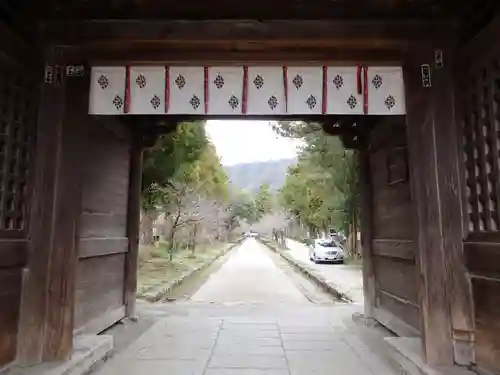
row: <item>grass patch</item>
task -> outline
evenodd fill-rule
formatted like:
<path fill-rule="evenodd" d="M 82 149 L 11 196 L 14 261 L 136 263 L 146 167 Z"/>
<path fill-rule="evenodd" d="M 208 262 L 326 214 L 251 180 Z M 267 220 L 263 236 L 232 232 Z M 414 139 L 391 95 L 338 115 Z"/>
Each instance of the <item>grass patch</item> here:
<path fill-rule="evenodd" d="M 139 252 L 138 287 L 138 293 L 139 295 L 159 285 L 170 283 L 185 273 L 198 267 L 208 261 L 216 257 L 227 248 L 227 244 L 216 243 L 218 244 L 202 246 L 201 244 L 194 254 L 190 249 L 180 249 L 174 252 L 172 256 L 172 260 L 170 260 L 170 248 L 165 244 L 160 244 L 157 246 L 141 246 Z"/>

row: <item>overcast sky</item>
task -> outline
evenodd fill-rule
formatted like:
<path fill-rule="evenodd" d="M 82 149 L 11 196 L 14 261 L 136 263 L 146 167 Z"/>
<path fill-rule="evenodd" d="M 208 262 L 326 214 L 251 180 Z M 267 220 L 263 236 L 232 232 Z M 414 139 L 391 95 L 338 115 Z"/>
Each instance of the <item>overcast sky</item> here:
<path fill-rule="evenodd" d="M 209 137 L 216 148 L 218 153 L 222 160 L 222 164 L 229 165 L 259 161 L 275 160 L 295 157 L 297 154 L 298 141 L 285 138 L 278 136 L 272 129 L 268 121 L 220 120 L 212 120 L 207 121 L 206 130 Z"/>

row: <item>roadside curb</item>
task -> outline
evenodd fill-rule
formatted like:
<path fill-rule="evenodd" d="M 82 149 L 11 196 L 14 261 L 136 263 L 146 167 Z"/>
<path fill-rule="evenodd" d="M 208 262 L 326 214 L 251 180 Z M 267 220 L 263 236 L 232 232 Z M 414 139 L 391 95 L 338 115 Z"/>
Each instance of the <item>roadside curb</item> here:
<path fill-rule="evenodd" d="M 337 286 L 327 280 L 322 274 L 310 267 L 305 263 L 295 259 L 284 251 L 285 250 L 281 249 L 276 245 L 270 241 L 262 239 L 258 239 L 261 243 L 271 250 L 277 253 L 289 263 L 299 271 L 328 293 L 332 295 L 340 301 L 348 303 L 352 303 L 353 301 L 348 295 L 338 290 Z"/>
<path fill-rule="evenodd" d="M 186 280 L 208 267 L 220 258 L 224 256 L 235 247 L 239 245 L 245 238 L 239 238 L 236 242 L 229 244 L 227 248 L 221 251 L 221 253 L 209 260 L 208 260 L 197 267 L 186 272 L 176 279 L 168 283 L 164 284 L 154 287 L 147 292 L 139 293 L 137 294 L 137 298 L 149 302 L 157 302 L 167 296 L 172 290 L 174 288 L 182 284 Z"/>

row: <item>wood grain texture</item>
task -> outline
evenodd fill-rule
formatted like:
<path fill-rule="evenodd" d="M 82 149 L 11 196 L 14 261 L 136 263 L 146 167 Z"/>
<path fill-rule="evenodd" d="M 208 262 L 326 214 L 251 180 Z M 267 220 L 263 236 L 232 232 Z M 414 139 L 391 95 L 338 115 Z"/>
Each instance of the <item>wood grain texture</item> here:
<path fill-rule="evenodd" d="M 129 245 L 126 262 L 125 296 L 126 316 L 133 317 L 136 313 L 136 303 L 138 263 L 139 253 L 140 226 L 141 204 L 142 170 L 143 159 L 142 138 L 139 129 L 134 128 L 133 133 L 133 141 L 130 156 L 130 167 L 128 199 L 127 226 L 127 235 L 129 239 L 128 245 Z"/>
<path fill-rule="evenodd" d="M 128 238 L 89 238 L 85 239 L 80 239 L 78 246 L 79 247 L 78 252 L 79 259 L 82 259 L 92 257 L 96 257 L 115 254 L 124 253 L 128 252 Z"/>
<path fill-rule="evenodd" d="M 40 362 L 43 356 L 46 318 L 48 311 L 49 290 L 48 286 L 49 274 L 49 265 L 52 259 L 52 235 L 54 227 L 55 208 L 54 203 L 57 186 L 57 174 L 58 158 L 61 151 L 61 125 L 63 121 L 64 101 L 64 87 L 40 83 L 40 97 L 36 138 L 35 165 L 35 172 L 33 178 L 33 191 L 32 206 L 30 214 L 30 233 L 32 248 L 28 262 L 29 271 L 24 282 L 18 340 L 18 363 L 28 365 Z M 47 50 L 46 57 L 47 64 L 55 64 L 61 56 L 58 50 Z"/>
<path fill-rule="evenodd" d="M 124 299 L 125 261 L 126 257 L 124 253 L 107 256 L 87 258 L 79 261 L 78 266 L 76 286 L 75 311 L 75 330 L 85 326 L 92 321 L 100 317 L 110 311 L 118 309 L 124 305 Z"/>
<path fill-rule="evenodd" d="M 113 213 L 87 212 L 83 212 L 80 214 L 79 229 L 79 238 L 90 238 L 123 237 L 126 233 L 126 214 L 121 213 L 117 214 Z"/>
<path fill-rule="evenodd" d="M 30 245 L 30 241 L 26 240 L 6 240 L 0 239 L 0 269 L 5 268 L 22 267 L 26 265 L 28 261 L 28 253 Z"/>
<path fill-rule="evenodd" d="M 405 259 L 414 262 L 415 258 L 416 248 L 414 241 L 410 240 L 406 240 L 388 239 L 377 238 L 372 241 L 373 252 L 375 255 L 396 258 Z"/>
<path fill-rule="evenodd" d="M 15 268 L 17 269 L 0 270 L 0 358 L 0 367 L 13 361 L 16 356 L 16 350 L 19 319 L 19 308 L 21 300 L 22 276 L 22 268 Z"/>
<path fill-rule="evenodd" d="M 73 349 L 74 305 L 78 255 L 77 238 L 78 220 L 81 207 L 83 146 L 82 139 L 84 130 L 86 126 L 86 119 L 81 114 L 86 113 L 88 106 L 88 100 L 87 89 L 89 84 L 88 77 L 74 77 L 67 80 L 65 84 L 65 114 L 62 125 L 61 134 L 61 145 L 56 177 L 56 188 L 54 220 L 50 261 L 48 270 L 49 278 L 48 286 L 49 290 L 48 311 L 45 323 L 45 333 L 43 351 L 43 360 L 66 360 L 71 354 Z"/>
<path fill-rule="evenodd" d="M 91 327 L 104 329 L 103 324 L 112 324 L 117 322 L 109 320 L 114 317 L 121 319 L 123 315 L 109 313 L 124 308 L 125 278 L 125 261 L 129 247 L 127 226 L 130 155 L 130 140 L 129 127 L 114 120 L 98 119 L 86 115 L 86 126 L 82 141 L 85 145 L 82 167 L 83 178 L 81 204 L 78 229 L 79 234 L 78 249 L 79 260 L 78 267 L 78 278 L 76 287 L 75 314 L 75 332 Z"/>
<path fill-rule="evenodd" d="M 417 277 L 415 264 L 403 260 L 392 258 L 376 256 L 374 259 L 375 272 L 377 276 L 377 283 L 378 289 L 389 293 L 407 301 L 407 302 L 418 306 L 419 302 L 416 287 L 417 284 L 416 275 Z"/>
<path fill-rule="evenodd" d="M 450 306 L 447 294 L 447 272 L 445 252 L 454 250 L 443 247 L 443 236 L 450 235 L 448 231 L 444 234 L 443 212 L 447 210 L 454 212 L 458 208 L 443 205 L 444 196 L 449 191 L 442 184 L 441 174 L 447 172 L 440 166 L 442 154 L 438 153 L 436 127 L 452 127 L 448 131 L 454 131 L 454 124 L 452 120 L 442 121 L 445 113 L 453 120 L 453 107 L 443 101 L 439 89 L 435 89 L 436 85 L 430 90 L 423 89 L 421 81 L 420 64 L 433 58 L 432 48 L 424 45 L 414 45 L 410 51 L 404 69 L 407 98 L 407 126 L 409 147 L 410 179 L 412 183 L 412 197 L 416 203 L 418 236 L 418 252 L 420 305 L 422 314 L 423 351 L 429 364 L 450 365 L 454 363 Z M 451 153 L 456 152 L 455 148 L 449 147 Z M 448 205 L 452 204 L 453 200 L 448 200 Z M 460 209 L 458 199 L 455 203 Z M 460 213 L 458 217 L 461 226 Z M 451 91 L 446 91 L 449 96 Z"/>
<path fill-rule="evenodd" d="M 338 46 L 380 47 L 405 44 L 411 40 L 423 40 L 446 27 L 452 28 L 454 24 L 447 22 L 439 22 L 388 20 L 367 21 L 361 20 L 271 20 L 267 21 L 247 20 L 213 20 L 206 21 L 172 20 L 96 20 L 76 22 L 49 22 L 44 25 L 43 37 L 57 45 L 88 44 L 95 42 L 119 42 L 126 43 L 142 41 L 162 43 L 179 42 L 187 44 L 194 42 L 250 40 L 255 41 L 278 41 L 296 44 L 301 41 L 307 41 L 309 45 L 321 41 L 328 41 Z"/>
<path fill-rule="evenodd" d="M 474 304 L 476 312 L 476 358 L 479 366 L 494 373 L 500 372 L 500 318 L 500 279 L 489 279 L 473 278 L 472 282 L 474 297 Z"/>
<path fill-rule="evenodd" d="M 379 305 L 379 309 L 385 310 L 412 328 L 409 332 L 402 332 L 402 334 L 413 333 L 412 336 L 417 335 L 421 330 L 420 324 L 421 320 L 420 312 L 418 307 L 398 297 L 382 291 L 380 291 L 378 295 Z"/>
<path fill-rule="evenodd" d="M 363 263 L 363 277 L 364 305 L 365 317 L 370 318 L 374 318 L 374 309 L 376 305 L 376 285 L 375 272 L 373 264 L 373 256 L 374 252 L 373 247 L 373 201 L 372 203 L 373 195 L 371 181 L 371 176 L 369 154 L 367 144 L 359 151 L 358 156 L 360 171 L 359 179 L 361 200 L 360 218 L 361 222 L 361 239 Z"/>
<path fill-rule="evenodd" d="M 390 156 L 396 154 L 404 156 L 402 160 L 406 161 L 407 143 L 406 130 L 404 124 L 404 117 L 395 117 L 382 119 L 370 132 L 369 137 L 370 146 L 369 153 L 370 179 L 373 209 L 372 214 L 373 225 L 370 239 L 372 255 L 371 261 L 374 272 L 376 300 L 375 317 L 383 324 L 398 333 L 405 334 L 417 335 L 420 328 L 420 321 L 419 303 L 417 287 L 417 268 L 415 264 L 415 256 L 416 248 L 414 244 L 415 230 L 415 212 L 410 191 L 408 176 L 397 183 L 391 183 L 389 176 L 391 164 Z"/>

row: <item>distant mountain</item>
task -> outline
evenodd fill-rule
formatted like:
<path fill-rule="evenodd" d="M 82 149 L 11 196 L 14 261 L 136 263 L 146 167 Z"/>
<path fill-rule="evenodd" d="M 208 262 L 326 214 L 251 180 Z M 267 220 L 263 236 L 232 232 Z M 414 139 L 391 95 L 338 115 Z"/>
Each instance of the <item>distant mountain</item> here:
<path fill-rule="evenodd" d="M 272 191 L 278 190 L 284 183 L 288 167 L 294 165 L 297 160 L 295 159 L 281 159 L 262 162 L 258 162 L 239 164 L 224 167 L 232 184 L 241 189 L 251 192 L 256 192 L 262 184 L 267 183 Z"/>

